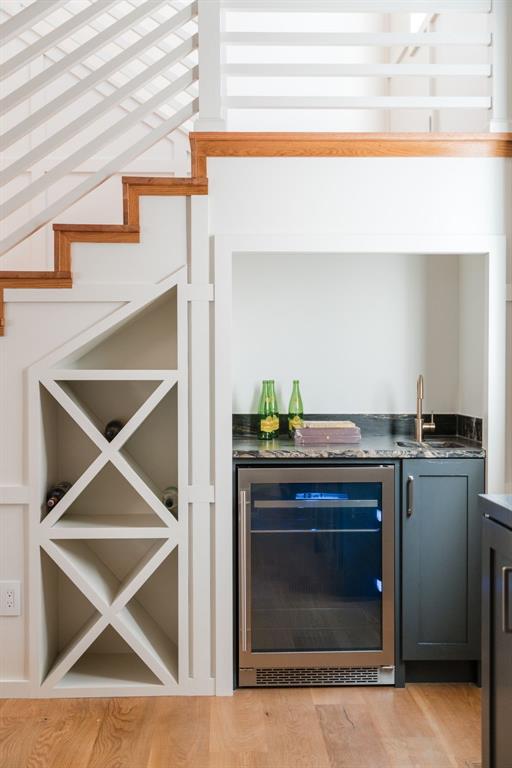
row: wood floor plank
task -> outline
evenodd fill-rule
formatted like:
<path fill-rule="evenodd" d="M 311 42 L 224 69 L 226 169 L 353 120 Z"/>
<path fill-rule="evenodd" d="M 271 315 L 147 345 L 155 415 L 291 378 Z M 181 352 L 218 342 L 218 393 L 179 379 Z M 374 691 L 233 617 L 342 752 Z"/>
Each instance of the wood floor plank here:
<path fill-rule="evenodd" d="M 212 699 L 208 697 L 172 697 L 156 699 L 153 714 L 154 725 L 152 743 L 147 765 L 140 768 L 209 768 L 210 711 Z"/>
<path fill-rule="evenodd" d="M 414 699 L 409 689 L 398 690 L 394 692 L 387 689 L 377 689 L 372 696 L 367 696 L 367 704 L 381 741 L 393 768 L 421 768 L 425 766 L 434 766 L 438 768 L 453 768 L 450 756 L 438 741 L 430 723 L 426 718 Z"/>
<path fill-rule="evenodd" d="M 91 753 L 87 768 L 140 768 L 147 765 L 151 749 L 153 726 L 152 717 L 155 707 L 156 698 L 128 698 L 124 699 L 110 699 L 100 725 Z"/>
<path fill-rule="evenodd" d="M 261 692 L 264 711 L 267 747 L 271 760 L 270 765 L 274 768 L 311 768 L 311 759 L 315 758 L 315 768 L 331 768 L 331 763 L 318 715 L 314 706 L 311 689 L 270 689 Z"/>
<path fill-rule="evenodd" d="M 392 765 L 371 715 L 368 705 L 367 689 L 348 688 L 344 689 L 333 689 L 325 693 L 321 691 L 316 693 L 314 699 L 324 738 L 327 748 L 332 768 L 388 768 Z"/>
<path fill-rule="evenodd" d="M 34 741 L 25 768 L 81 768 L 87 768 L 102 720 L 100 708 L 95 714 L 87 713 L 85 716 L 59 719 L 48 718 Z"/>
<path fill-rule="evenodd" d="M 410 686 L 410 693 L 425 717 L 431 725 L 436 737 L 451 758 L 452 764 L 455 768 L 464 768 L 475 763 L 479 764 L 481 745 L 480 707 L 480 690 L 474 686 L 468 686 L 457 684 L 451 685 L 420 685 Z"/>
<path fill-rule="evenodd" d="M 0 765 L 3 768 L 26 768 L 27 760 L 33 743 L 40 728 L 40 723 L 36 721 L 24 720 L 13 717 L 3 717 L 0 721 Z"/>

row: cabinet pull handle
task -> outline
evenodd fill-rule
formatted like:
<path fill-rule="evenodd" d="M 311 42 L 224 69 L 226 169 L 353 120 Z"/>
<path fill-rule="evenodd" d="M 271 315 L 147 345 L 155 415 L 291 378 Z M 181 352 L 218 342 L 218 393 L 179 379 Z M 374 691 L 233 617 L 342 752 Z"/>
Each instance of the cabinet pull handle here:
<path fill-rule="evenodd" d="M 240 491 L 239 506 L 239 529 L 240 573 L 239 582 L 240 586 L 241 640 L 243 653 L 247 651 L 247 540 L 246 516 L 247 498 L 247 491 Z"/>
<path fill-rule="evenodd" d="M 509 574 L 512 574 L 512 566 L 502 566 L 502 626 L 503 632 L 512 634 L 512 628 L 510 625 L 509 606 L 510 602 L 509 595 L 509 587 L 510 583 Z"/>
<path fill-rule="evenodd" d="M 412 517 L 414 510 L 414 476 L 409 474 L 407 481 L 407 508 L 406 506 L 407 517 Z"/>

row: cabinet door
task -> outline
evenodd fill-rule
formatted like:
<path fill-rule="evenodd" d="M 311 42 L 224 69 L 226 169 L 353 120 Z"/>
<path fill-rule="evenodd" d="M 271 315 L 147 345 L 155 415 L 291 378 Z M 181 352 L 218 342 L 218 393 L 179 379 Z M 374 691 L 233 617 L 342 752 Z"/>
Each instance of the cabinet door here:
<path fill-rule="evenodd" d="M 477 496 L 484 490 L 484 461 L 475 459 L 460 460 L 454 459 L 416 459 L 403 462 L 402 529 L 402 601 L 403 611 L 402 654 L 404 660 L 476 660 L 480 658 L 480 521 Z"/>
<path fill-rule="evenodd" d="M 483 663 L 482 667 L 483 679 L 483 700 L 482 704 L 483 726 L 483 768 L 509 768 L 512 764 L 512 560 L 512 532 L 501 526 L 488 520 L 484 520 L 483 557 Z"/>

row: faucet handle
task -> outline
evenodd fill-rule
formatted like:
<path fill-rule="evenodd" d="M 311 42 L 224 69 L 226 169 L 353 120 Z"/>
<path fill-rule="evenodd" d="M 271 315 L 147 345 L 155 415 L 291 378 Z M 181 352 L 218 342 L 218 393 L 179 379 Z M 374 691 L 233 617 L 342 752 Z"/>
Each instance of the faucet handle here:
<path fill-rule="evenodd" d="M 423 424 L 423 430 L 431 431 L 435 431 L 436 425 L 434 421 L 434 416 L 432 411 L 430 421 Z"/>

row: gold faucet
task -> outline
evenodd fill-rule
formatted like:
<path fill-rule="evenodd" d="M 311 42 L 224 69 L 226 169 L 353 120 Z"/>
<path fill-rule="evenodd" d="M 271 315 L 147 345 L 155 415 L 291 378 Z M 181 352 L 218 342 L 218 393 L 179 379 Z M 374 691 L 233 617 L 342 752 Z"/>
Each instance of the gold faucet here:
<path fill-rule="evenodd" d="M 424 384 L 423 375 L 419 374 L 417 381 L 417 406 L 415 422 L 415 438 L 417 442 L 423 442 L 423 433 L 425 430 L 434 431 L 436 427 L 434 420 L 433 414 L 432 412 L 430 422 L 425 423 L 422 411 L 422 403 L 424 396 Z"/>

